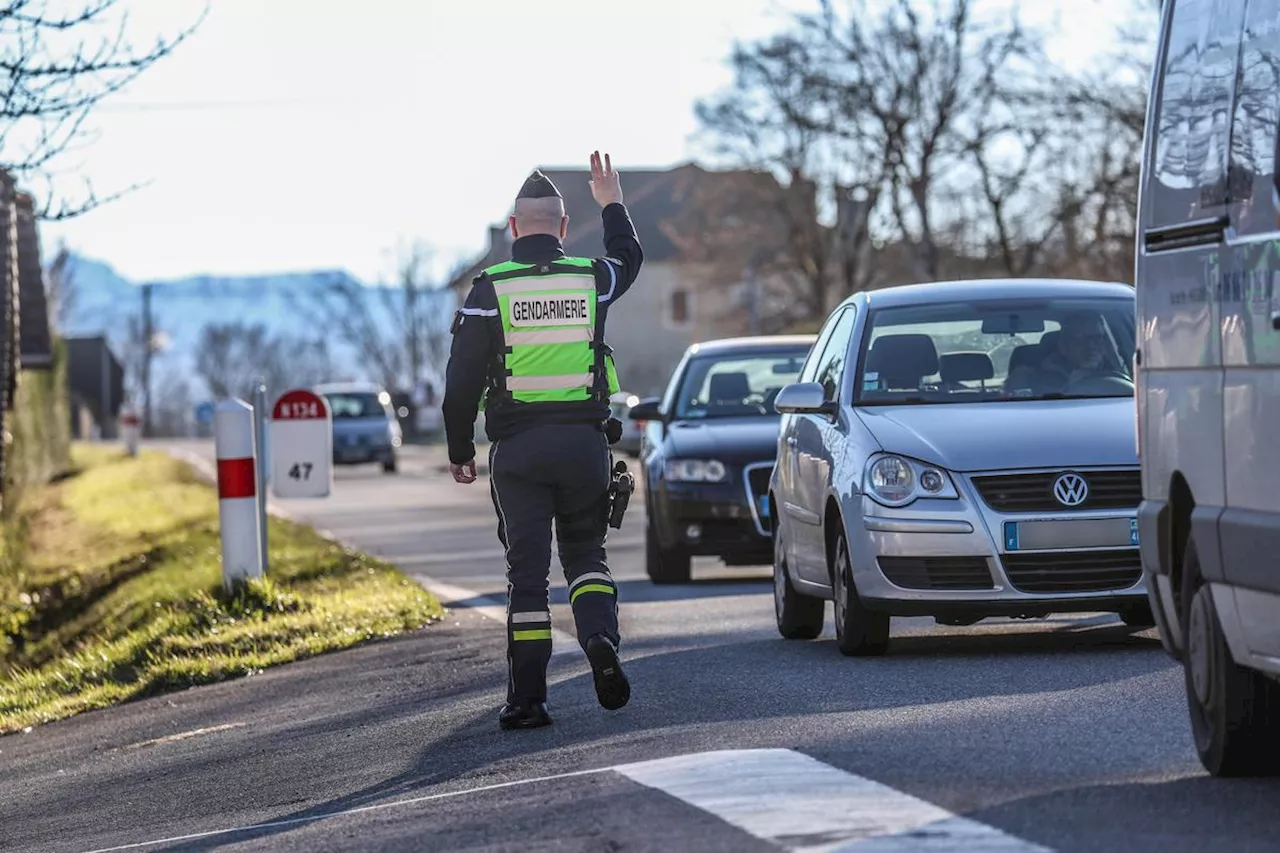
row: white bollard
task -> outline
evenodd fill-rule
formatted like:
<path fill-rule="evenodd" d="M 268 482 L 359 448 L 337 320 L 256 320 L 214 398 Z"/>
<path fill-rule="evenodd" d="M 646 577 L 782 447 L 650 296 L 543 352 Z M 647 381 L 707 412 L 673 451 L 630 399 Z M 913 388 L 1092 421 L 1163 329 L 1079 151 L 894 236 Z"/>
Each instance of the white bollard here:
<path fill-rule="evenodd" d="M 224 585 L 230 587 L 243 579 L 262 577 L 263 568 L 257 498 L 256 444 L 253 408 L 242 400 L 230 399 L 219 403 L 215 410 L 215 435 L 222 561 Z"/>
<path fill-rule="evenodd" d="M 119 423 L 122 437 L 124 441 L 127 454 L 132 457 L 137 456 L 140 433 L 140 420 L 133 408 L 127 407 L 122 409 L 119 415 Z"/>

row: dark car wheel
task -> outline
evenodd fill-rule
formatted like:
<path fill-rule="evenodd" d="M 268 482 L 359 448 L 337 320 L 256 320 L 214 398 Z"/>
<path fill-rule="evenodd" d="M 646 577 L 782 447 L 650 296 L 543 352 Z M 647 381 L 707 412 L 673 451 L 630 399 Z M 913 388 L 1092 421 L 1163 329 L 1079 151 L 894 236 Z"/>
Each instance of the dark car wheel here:
<path fill-rule="evenodd" d="M 645 544 L 646 572 L 653 584 L 679 584 L 688 583 L 691 579 L 691 556 L 679 550 L 661 548 L 650 521 L 645 528 Z"/>
<path fill-rule="evenodd" d="M 1150 628 L 1155 626 L 1155 620 L 1149 601 L 1135 604 L 1126 605 L 1118 612 L 1118 616 L 1126 626 L 1137 628 Z"/>
<path fill-rule="evenodd" d="M 773 562 L 775 615 L 778 630 L 782 638 L 796 640 L 809 640 L 817 638 L 822 632 L 825 615 L 825 600 L 800 594 L 791 583 L 779 537 L 775 533 L 775 550 Z"/>
<path fill-rule="evenodd" d="M 1187 633 L 1184 661 L 1185 686 L 1196 750 L 1203 765 L 1213 776 L 1268 776 L 1280 773 L 1280 685 L 1265 675 L 1238 665 L 1233 660 L 1213 602 L 1212 592 L 1201 576 L 1194 542 L 1189 540 L 1184 561 L 1182 616 Z"/>
<path fill-rule="evenodd" d="M 839 532 L 834 557 L 833 574 L 835 622 L 838 648 L 845 656 L 882 656 L 888 649 L 890 618 L 887 614 L 868 611 L 861 601 L 853 582 L 851 562 L 844 533 Z"/>

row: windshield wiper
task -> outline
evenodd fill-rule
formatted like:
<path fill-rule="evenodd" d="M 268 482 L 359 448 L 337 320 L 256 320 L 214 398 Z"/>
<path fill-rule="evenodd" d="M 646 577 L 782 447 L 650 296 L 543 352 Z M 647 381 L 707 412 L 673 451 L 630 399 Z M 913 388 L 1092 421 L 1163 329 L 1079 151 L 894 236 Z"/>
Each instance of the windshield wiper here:
<path fill-rule="evenodd" d="M 921 396 L 909 396 L 909 397 L 887 400 L 860 400 L 854 405 L 863 406 L 884 406 L 907 405 L 917 405 L 934 403 L 943 401 L 931 400 Z"/>

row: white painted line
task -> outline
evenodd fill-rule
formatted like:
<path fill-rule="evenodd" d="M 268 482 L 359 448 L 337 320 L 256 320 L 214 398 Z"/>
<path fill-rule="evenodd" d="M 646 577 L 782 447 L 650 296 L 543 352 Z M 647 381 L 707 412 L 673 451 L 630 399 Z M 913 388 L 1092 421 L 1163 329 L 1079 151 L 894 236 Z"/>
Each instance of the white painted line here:
<path fill-rule="evenodd" d="M 189 834 L 92 850 L 85 853 L 108 853 L 205 838 L 310 823 L 331 818 L 454 798 L 466 795 L 581 776 L 597 775 L 609 772 L 609 768 L 599 768 L 494 784 L 461 790 L 427 795 L 401 800 L 341 810 L 303 817 Z"/>
<path fill-rule="evenodd" d="M 846 772 L 789 749 L 746 749 L 695 754 L 505 782 L 299 817 L 195 833 L 92 850 L 85 853 L 108 853 L 315 822 L 350 815 L 433 802 L 527 785 L 615 772 L 631 780 L 674 797 L 757 837 L 794 853 L 1018 853 L 1048 853 L 1052 851 L 856 775 Z"/>
<path fill-rule="evenodd" d="M 709 813 L 755 837 L 798 853 L 831 853 L 839 851 L 890 853 L 925 851 L 932 853 L 1050 853 L 1044 848 L 873 781 L 835 768 L 801 753 L 781 748 L 700 753 L 614 767 L 618 773 Z"/>
<path fill-rule="evenodd" d="M 443 605 L 471 600 L 477 600 L 489 603 L 478 605 L 468 605 L 466 609 L 506 625 L 506 603 L 494 596 L 487 595 L 462 587 L 440 582 L 426 576 L 418 575 L 413 578 L 421 585 L 440 599 Z M 552 627 L 552 657 L 570 654 L 582 654 L 576 637 L 562 630 Z"/>

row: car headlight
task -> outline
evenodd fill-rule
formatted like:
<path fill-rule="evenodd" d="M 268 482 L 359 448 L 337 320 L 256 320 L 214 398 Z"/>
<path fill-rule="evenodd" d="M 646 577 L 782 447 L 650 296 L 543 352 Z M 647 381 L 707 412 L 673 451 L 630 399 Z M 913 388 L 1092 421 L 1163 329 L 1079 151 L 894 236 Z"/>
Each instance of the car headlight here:
<path fill-rule="evenodd" d="M 877 502 L 890 507 L 900 507 L 905 506 L 920 498 L 958 499 L 958 493 L 948 473 L 939 467 L 895 455 L 881 455 L 872 458 L 866 467 L 864 492 Z"/>
<path fill-rule="evenodd" d="M 726 465 L 717 460 L 677 459 L 667 461 L 665 469 L 666 480 L 674 482 L 723 482 L 727 475 Z"/>

